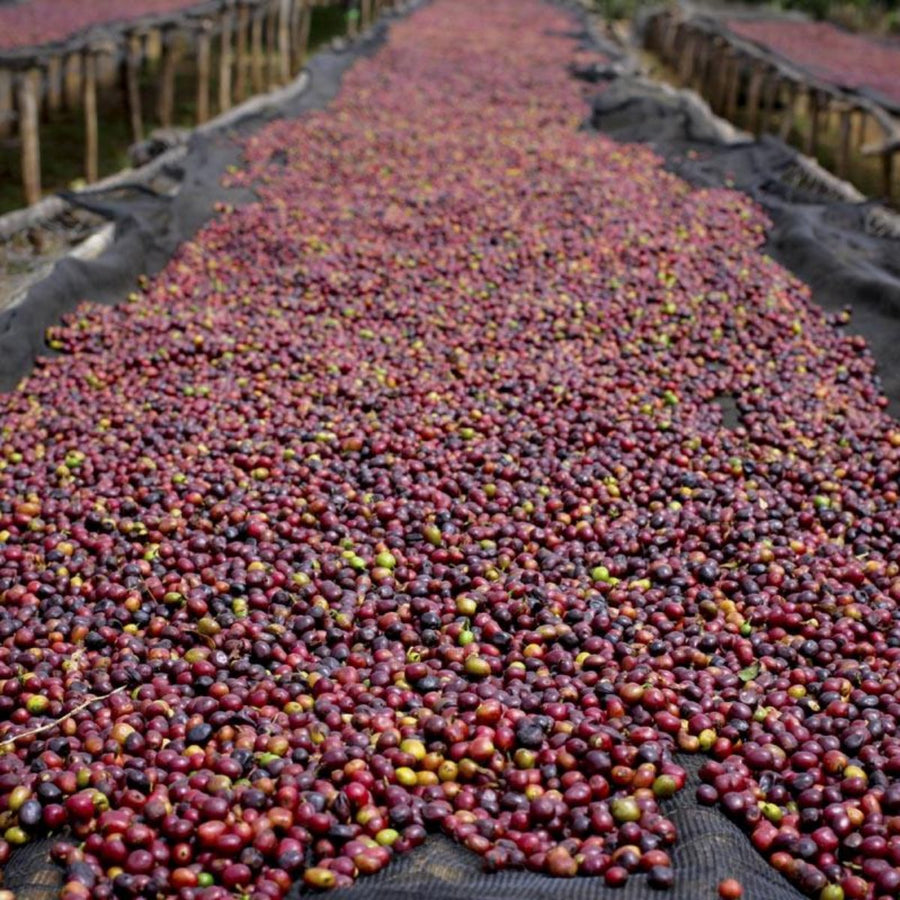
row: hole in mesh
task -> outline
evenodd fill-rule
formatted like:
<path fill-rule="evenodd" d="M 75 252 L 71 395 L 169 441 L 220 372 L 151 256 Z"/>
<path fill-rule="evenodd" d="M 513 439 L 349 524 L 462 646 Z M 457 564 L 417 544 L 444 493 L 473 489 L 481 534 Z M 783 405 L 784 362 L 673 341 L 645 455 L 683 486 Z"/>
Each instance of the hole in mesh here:
<path fill-rule="evenodd" d="M 737 428 L 741 423 L 741 418 L 736 399 L 734 395 L 730 394 L 723 394 L 715 397 L 712 402 L 721 410 L 723 427 L 733 430 Z"/>

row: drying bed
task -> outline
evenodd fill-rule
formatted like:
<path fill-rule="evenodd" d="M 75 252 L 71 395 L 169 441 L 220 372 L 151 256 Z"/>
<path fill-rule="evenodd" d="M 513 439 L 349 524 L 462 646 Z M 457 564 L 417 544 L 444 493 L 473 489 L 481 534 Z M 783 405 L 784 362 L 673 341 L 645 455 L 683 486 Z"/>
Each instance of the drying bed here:
<path fill-rule="evenodd" d="M 394 27 L 385 48 L 352 68 L 330 109 L 270 126 L 251 139 L 231 185 L 258 191 L 258 203 L 225 208 L 157 276 L 115 309 L 86 305 L 48 335 L 54 350 L 4 403 L 0 491 L 0 810 L 5 830 L 0 855 L 57 831 L 54 855 L 66 871 L 63 896 L 283 897 L 295 882 L 312 889 L 347 886 L 439 832 L 477 855 L 514 894 L 516 870 L 576 881 L 542 881 L 542 896 L 625 886 L 630 895 L 677 884 L 680 797 L 725 811 L 773 866 L 769 898 L 807 894 L 827 899 L 895 896 L 900 877 L 900 570 L 897 547 L 899 435 L 864 340 L 840 331 L 846 315 L 822 313 L 801 283 L 760 251 L 768 224 L 761 210 L 736 191 L 690 188 L 650 152 L 581 129 L 590 107 L 567 65 L 584 65 L 567 13 L 533 1 L 438 0 Z M 682 896 L 714 896 L 736 853 Z"/>
<path fill-rule="evenodd" d="M 756 19 L 742 18 L 729 20 L 726 24 L 733 33 L 759 44 L 806 71 L 811 75 L 842 88 L 869 93 L 887 100 L 892 108 L 900 105 L 900 41 L 850 33 L 830 23 L 799 21 L 783 19 Z"/>
<path fill-rule="evenodd" d="M 143 16 L 169 13 L 197 5 L 196 0 L 138 0 L 132 3 L 125 0 L 26 0 L 20 4 L 0 7 L 0 51 L 25 48 L 64 41 L 89 28 L 114 22 L 118 23 Z"/>

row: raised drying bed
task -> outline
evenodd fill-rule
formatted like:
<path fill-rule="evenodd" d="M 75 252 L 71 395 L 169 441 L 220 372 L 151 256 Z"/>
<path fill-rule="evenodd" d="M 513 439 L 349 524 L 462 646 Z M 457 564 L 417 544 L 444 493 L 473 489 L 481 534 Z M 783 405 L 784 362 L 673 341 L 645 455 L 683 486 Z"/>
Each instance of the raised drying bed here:
<path fill-rule="evenodd" d="M 873 156 L 880 160 L 880 191 L 886 199 L 896 198 L 894 160 L 900 149 L 900 104 L 895 105 L 889 93 L 869 90 L 864 79 L 856 83 L 843 83 L 838 76 L 839 67 L 833 59 L 829 69 L 809 67 L 807 59 L 793 60 L 770 46 L 748 39 L 737 31 L 749 25 L 682 10 L 664 9 L 649 17 L 644 30 L 644 44 L 675 69 L 680 82 L 693 85 L 718 113 L 733 122 L 740 115 L 746 128 L 758 135 L 767 131 L 795 141 L 806 154 L 814 157 L 823 145 L 825 132 L 832 120 L 836 123 L 833 167 L 842 179 Z M 804 24 L 786 21 L 785 26 Z"/>
<path fill-rule="evenodd" d="M 51 43 L 0 50 L 0 140 L 12 143 L 18 152 L 24 201 L 31 205 L 42 198 L 43 124 L 72 111 L 83 114 L 84 180 L 91 184 L 100 178 L 100 120 L 116 119 L 126 124 L 132 142 L 143 140 L 149 121 L 164 128 L 173 126 L 179 91 L 184 91 L 184 70 L 190 71 L 194 123 L 199 124 L 252 95 L 287 83 L 303 65 L 309 41 L 312 9 L 321 6 L 336 6 L 335 0 L 211 0 L 161 13 L 143 14 L 125 21 L 105 22 Z M 351 21 L 366 24 L 381 6 L 380 0 L 363 0 Z M 146 82 L 151 79 L 152 109 L 148 108 Z"/>

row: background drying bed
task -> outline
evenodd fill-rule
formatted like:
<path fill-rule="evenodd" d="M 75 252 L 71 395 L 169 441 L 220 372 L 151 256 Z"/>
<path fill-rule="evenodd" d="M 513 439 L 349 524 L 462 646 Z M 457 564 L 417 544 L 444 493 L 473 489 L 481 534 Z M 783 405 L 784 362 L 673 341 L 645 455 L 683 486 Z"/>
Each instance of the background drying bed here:
<path fill-rule="evenodd" d="M 0 6 L 0 51 L 41 45 L 64 40 L 87 28 L 112 22 L 120 22 L 146 15 L 167 13 L 197 4 L 192 0 L 138 0 L 132 3 L 121 0 L 26 0 L 20 3 L 8 6 Z"/>
<path fill-rule="evenodd" d="M 584 896 L 626 879 L 631 896 L 674 881 L 680 897 L 713 896 L 718 878 L 739 873 L 751 898 L 797 894 L 718 818 L 692 856 L 694 826 L 706 816 L 691 800 L 680 754 L 709 744 L 732 774 L 704 769 L 728 809 L 806 892 L 838 880 L 858 890 L 858 846 L 847 840 L 839 863 L 793 835 L 789 799 L 804 793 L 803 769 L 843 800 L 852 834 L 894 815 L 896 764 L 897 432 L 863 341 L 839 333 L 797 280 L 759 252 L 767 224 L 760 210 L 735 191 L 690 189 L 647 150 L 579 130 L 589 108 L 564 66 L 575 57 L 569 16 L 533 2 L 481 4 L 442 0 L 398 26 L 383 51 L 353 69 L 331 109 L 270 127 L 247 144 L 247 165 L 230 183 L 259 191 L 261 201 L 222 213 L 127 305 L 85 308 L 50 335 L 56 350 L 5 404 L 3 692 L 1 787 L 15 809 L 10 839 L 39 833 L 39 819 L 83 833 L 102 820 L 83 861 L 66 848 L 71 896 L 104 897 L 120 856 L 128 872 L 114 876 L 121 895 L 208 880 L 277 897 L 291 879 L 338 886 L 421 842 L 424 822 L 489 859 L 561 875 L 597 873 L 603 880 L 551 881 L 535 872 L 478 877 L 472 868 L 405 870 L 406 888 L 376 879 L 353 890 L 372 894 Z M 884 866 L 859 870 L 888 893 L 889 847 Z M 720 402 L 731 395 L 738 419 L 727 427 Z M 177 866 L 157 867 L 178 834 Z M 757 787 L 767 799 L 766 817 L 753 821 Z M 150 824 L 134 828 L 127 804 Z M 841 712 L 819 716 L 819 700 Z"/>
<path fill-rule="evenodd" d="M 900 39 L 882 39 L 849 33 L 829 23 L 793 21 L 778 19 L 732 19 L 727 22 L 728 28 L 736 34 L 765 47 L 805 70 L 814 77 L 841 87 L 886 98 L 890 106 L 900 106 Z"/>

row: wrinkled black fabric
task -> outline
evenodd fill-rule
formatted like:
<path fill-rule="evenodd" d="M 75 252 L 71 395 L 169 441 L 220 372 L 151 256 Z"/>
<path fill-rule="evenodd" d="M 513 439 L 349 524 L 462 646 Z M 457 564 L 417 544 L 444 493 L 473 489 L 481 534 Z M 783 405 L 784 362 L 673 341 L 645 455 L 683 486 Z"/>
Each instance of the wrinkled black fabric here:
<path fill-rule="evenodd" d="M 725 878 L 735 877 L 743 884 L 745 900 L 804 900 L 802 896 L 755 851 L 743 832 L 720 811 L 697 805 L 695 794 L 699 780 L 696 774 L 705 757 L 681 754 L 676 759 L 689 772 L 686 787 L 673 798 L 663 803 L 663 809 L 677 827 L 679 838 L 672 854 L 676 884 L 669 892 L 651 889 L 646 875 L 633 875 L 623 887 L 609 888 L 599 877 L 564 879 L 523 871 L 483 872 L 480 858 L 443 836 L 430 836 L 421 847 L 399 858 L 377 875 L 360 880 L 353 887 L 329 893 L 330 900 L 651 900 L 658 897 L 667 900 L 715 900 L 718 883 Z M 311 893 L 297 886 L 291 896 L 295 898 Z"/>

